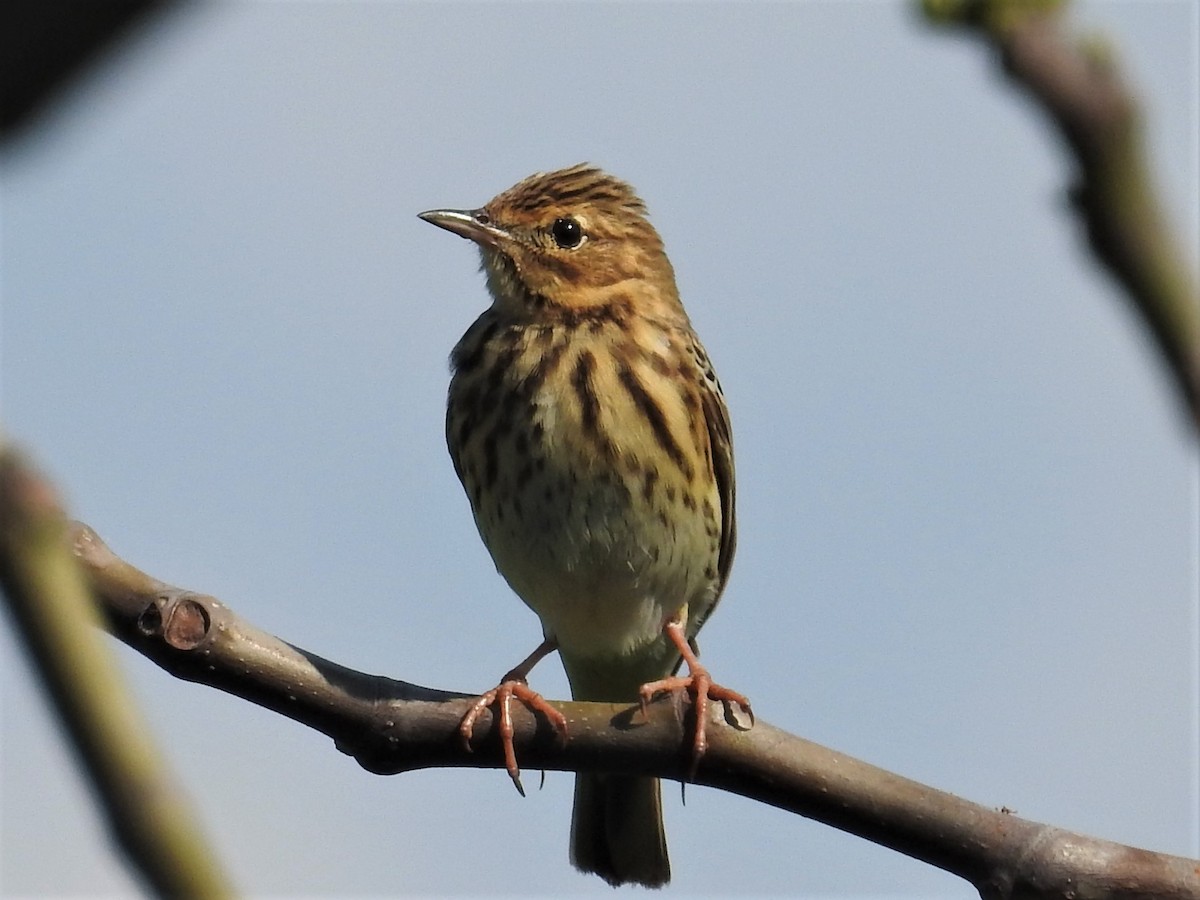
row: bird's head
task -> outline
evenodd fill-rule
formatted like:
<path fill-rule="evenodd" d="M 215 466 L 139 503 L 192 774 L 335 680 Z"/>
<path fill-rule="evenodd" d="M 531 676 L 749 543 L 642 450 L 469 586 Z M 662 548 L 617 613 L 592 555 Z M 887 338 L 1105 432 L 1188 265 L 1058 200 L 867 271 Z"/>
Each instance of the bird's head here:
<path fill-rule="evenodd" d="M 420 213 L 421 218 L 477 243 L 496 310 L 507 316 L 534 320 L 586 316 L 636 304 L 639 314 L 682 316 L 674 275 L 659 235 L 647 219 L 645 206 L 628 184 L 590 165 L 583 164 L 554 172 L 537 173 L 496 196 L 483 207 L 471 210 L 438 209 Z"/>

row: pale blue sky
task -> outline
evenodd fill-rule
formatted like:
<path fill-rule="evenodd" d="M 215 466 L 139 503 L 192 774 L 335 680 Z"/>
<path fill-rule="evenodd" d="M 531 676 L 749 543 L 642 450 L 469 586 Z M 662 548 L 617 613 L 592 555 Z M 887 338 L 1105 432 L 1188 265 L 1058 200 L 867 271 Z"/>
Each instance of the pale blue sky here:
<path fill-rule="evenodd" d="M 345 665 L 448 689 L 484 689 L 536 644 L 538 623 L 493 572 L 442 442 L 447 352 L 486 302 L 473 249 L 414 216 L 430 206 L 475 206 L 531 172 L 591 160 L 632 182 L 647 201 L 730 401 L 737 454 L 740 543 L 729 592 L 701 638 L 708 665 L 773 724 L 937 787 L 1046 822 L 1157 850 L 1197 855 L 1197 461 L 1156 354 L 1118 291 L 1091 263 L 1063 197 L 1070 161 L 1028 102 L 997 79 L 991 59 L 974 41 L 925 29 L 909 5 L 867 2 L 770 4 L 201 4 L 163 19 L 78 91 L 38 133 L 3 156 L 3 421 L 61 485 L 74 512 L 131 561 L 165 580 L 217 595 L 262 628 Z M 318 734 L 225 695 L 175 680 L 121 647 L 134 690 L 241 888 L 252 895 L 613 894 L 566 863 L 571 777 L 554 773 L 524 801 L 498 771 L 428 771 L 385 779 L 365 774 Z M 974 897 L 966 883 L 832 829 L 716 791 L 665 790 L 675 893 Z M 0 889 L 6 894 L 122 895 L 132 891 L 5 628 L 0 628 Z M 1109 35 L 1146 102 L 1152 156 L 1174 222 L 1194 248 L 1197 236 L 1197 2 L 1083 3 L 1074 19 Z M 552 697 L 567 691 L 556 659 L 535 670 L 533 685 Z"/>

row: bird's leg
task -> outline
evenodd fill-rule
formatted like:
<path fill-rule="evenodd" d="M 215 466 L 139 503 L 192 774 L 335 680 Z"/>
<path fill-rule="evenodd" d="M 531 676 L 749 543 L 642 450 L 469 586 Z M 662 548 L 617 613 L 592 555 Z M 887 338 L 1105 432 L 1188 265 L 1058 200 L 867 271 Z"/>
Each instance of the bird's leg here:
<path fill-rule="evenodd" d="M 692 760 L 687 779 L 693 780 L 700 761 L 707 749 L 706 725 L 708 717 L 708 700 L 737 703 L 752 719 L 753 715 L 748 697 L 713 682 L 707 670 L 700 662 L 687 639 L 683 622 L 677 618 L 666 622 L 664 632 L 679 652 L 688 669 L 688 676 L 673 675 L 660 680 L 644 684 L 640 689 L 640 700 L 644 714 L 649 703 L 658 693 L 687 690 L 694 697 L 695 732 L 692 750 Z"/>
<path fill-rule="evenodd" d="M 479 697 L 461 720 L 459 731 L 465 747 L 470 752 L 474 725 L 480 714 L 490 706 L 496 705 L 498 710 L 498 731 L 503 749 L 506 769 L 519 793 L 525 796 L 517 763 L 513 739 L 514 730 L 510 709 L 510 700 L 515 697 L 535 713 L 540 712 L 548 719 L 563 740 L 567 737 L 567 722 L 565 717 L 527 684 L 528 674 L 539 661 L 557 649 L 557 639 L 550 637 L 544 640 L 527 658 L 503 676 L 499 684 Z"/>

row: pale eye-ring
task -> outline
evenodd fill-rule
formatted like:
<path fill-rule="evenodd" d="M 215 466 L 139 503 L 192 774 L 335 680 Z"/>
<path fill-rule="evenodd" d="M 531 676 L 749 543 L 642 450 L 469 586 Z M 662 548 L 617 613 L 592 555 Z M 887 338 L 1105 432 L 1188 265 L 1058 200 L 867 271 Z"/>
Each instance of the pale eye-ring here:
<path fill-rule="evenodd" d="M 551 227 L 551 234 L 558 246 L 564 249 L 574 249 L 580 245 L 584 236 L 582 227 L 576 219 L 568 217 L 561 217 L 556 219 Z"/>

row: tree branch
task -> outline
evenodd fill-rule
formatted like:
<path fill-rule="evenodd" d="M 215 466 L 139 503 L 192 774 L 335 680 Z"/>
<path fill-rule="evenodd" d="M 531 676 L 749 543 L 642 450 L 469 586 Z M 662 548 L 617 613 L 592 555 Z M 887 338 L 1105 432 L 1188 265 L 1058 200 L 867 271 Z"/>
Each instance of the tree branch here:
<path fill-rule="evenodd" d="M 760 721 L 749 727 L 730 720 L 709 729 L 709 747 L 694 782 L 726 790 L 833 825 L 965 878 L 987 898 L 1065 896 L 1070 889 L 1078 896 L 1200 898 L 1200 863 L 1077 835 L 981 806 L 890 773 L 789 734 Z M 432 766 L 503 767 L 503 757 L 489 717 L 482 717 L 470 750 L 462 745 L 457 727 L 473 695 L 429 688 L 350 670 L 288 644 L 252 626 L 215 598 L 165 585 L 120 559 L 86 525 L 72 525 L 72 545 L 108 617 L 113 633 L 175 676 L 215 687 L 271 709 L 330 736 L 340 749 L 372 773 L 391 774 Z M 514 709 L 515 745 L 525 766 L 552 770 L 637 772 L 681 781 L 690 764 L 687 718 L 673 702 L 654 702 L 644 718 L 634 705 L 555 702 L 570 722 L 566 742 L 521 707 Z"/>
<path fill-rule="evenodd" d="M 1200 428 L 1200 293 L 1195 276 L 1163 214 L 1147 164 L 1141 113 L 1135 98 L 1122 79 L 1112 50 L 1099 41 L 1070 41 L 1063 35 L 1060 16 L 1066 0 L 924 0 L 925 15 L 934 23 L 966 27 L 997 50 L 1003 71 L 1045 111 L 1071 150 L 1079 168 L 1069 196 L 1084 225 L 1093 254 L 1125 290 L 1155 338 L 1194 426 Z"/>
<path fill-rule="evenodd" d="M 63 725 L 87 772 L 119 846 L 146 884 L 159 896 L 177 898 L 218 898 L 232 895 L 231 888 L 193 818 L 176 778 L 167 770 L 128 694 L 110 650 L 95 631 L 101 620 L 79 566 L 65 548 L 66 521 L 54 492 L 12 449 L 0 447 L 0 580 L 17 628 Z"/>

